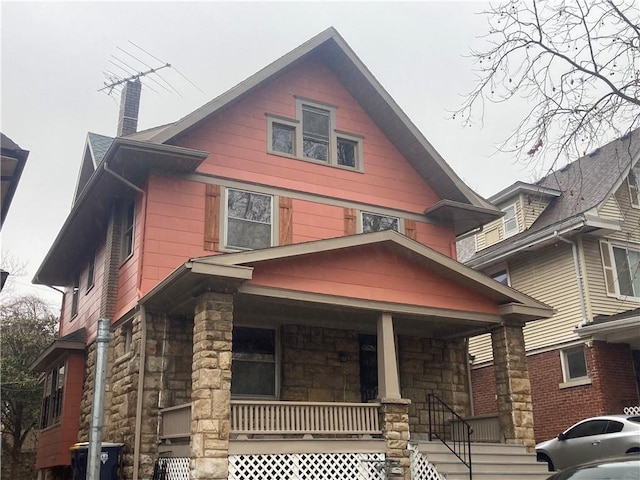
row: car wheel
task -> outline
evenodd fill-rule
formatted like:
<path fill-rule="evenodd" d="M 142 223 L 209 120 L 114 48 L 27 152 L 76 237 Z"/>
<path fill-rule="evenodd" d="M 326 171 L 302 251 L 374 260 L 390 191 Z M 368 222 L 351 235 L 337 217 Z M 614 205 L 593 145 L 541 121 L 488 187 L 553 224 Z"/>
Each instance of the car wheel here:
<path fill-rule="evenodd" d="M 537 453 L 537 461 L 540 462 L 546 462 L 548 466 L 548 470 L 551 472 L 556 470 L 555 469 L 552 461 L 546 454 L 542 453 Z"/>

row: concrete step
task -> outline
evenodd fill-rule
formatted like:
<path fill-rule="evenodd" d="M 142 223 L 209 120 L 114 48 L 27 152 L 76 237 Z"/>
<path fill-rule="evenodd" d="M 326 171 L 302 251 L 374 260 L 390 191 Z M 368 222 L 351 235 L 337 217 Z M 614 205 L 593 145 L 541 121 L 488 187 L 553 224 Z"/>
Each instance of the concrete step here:
<path fill-rule="evenodd" d="M 471 443 L 471 452 L 474 480 L 546 480 L 550 474 L 547 470 L 547 465 L 536 461 L 536 456 L 532 453 L 528 453 L 522 445 L 476 443 Z M 442 442 L 421 442 L 417 443 L 419 450 L 446 480 L 468 480 L 469 476 L 468 469 Z"/>

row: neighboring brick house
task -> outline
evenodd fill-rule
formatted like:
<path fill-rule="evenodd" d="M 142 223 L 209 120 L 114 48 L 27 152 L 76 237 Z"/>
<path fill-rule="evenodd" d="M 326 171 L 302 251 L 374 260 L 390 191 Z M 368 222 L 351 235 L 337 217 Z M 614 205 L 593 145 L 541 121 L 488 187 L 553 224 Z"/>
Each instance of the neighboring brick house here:
<path fill-rule="evenodd" d="M 621 313 L 640 307 L 640 167 L 637 163 L 640 153 L 640 130 L 635 130 L 552 173 L 534 184 L 518 182 L 488 199 L 504 212 L 504 218 L 485 225 L 479 233 L 458 242 L 458 259 L 467 265 L 544 302 L 555 309 L 554 317 L 528 324 L 524 332 L 533 397 L 536 441 L 551 438 L 576 421 L 599 414 L 622 413 L 624 407 L 638 404 L 640 353 L 640 321 L 637 315 Z M 476 415 L 494 413 L 496 409 L 491 346 L 488 338 L 481 336 L 470 340 L 470 353 L 474 356 L 473 381 L 474 411 Z"/>
<path fill-rule="evenodd" d="M 339 462 L 351 454 L 399 461 L 400 474 L 408 478 L 408 439 L 425 439 L 428 429 L 427 395 L 433 392 L 463 416 L 471 413 L 465 338 L 492 328 L 497 356 L 496 381 L 504 393 L 498 400 L 503 442 L 533 445 L 531 404 L 522 337 L 522 323 L 551 316 L 550 308 L 455 261 L 455 238 L 501 215 L 461 181 L 388 95 L 335 30 L 330 28 L 176 123 L 137 133 L 125 125 L 116 139 L 89 134 L 72 210 L 34 279 L 36 283 L 65 286 L 59 338 L 33 365 L 50 378 L 36 463 L 44 479 L 69 464 L 69 448 L 75 440 L 87 441 L 93 386 L 97 318 L 110 318 L 112 327 L 105 401 L 104 441 L 124 442 L 126 479 L 150 478 L 157 455 L 186 458 L 191 478 L 228 479 L 239 469 L 252 468 L 250 478 L 271 478 L 258 468 L 272 468 L 273 478 L 297 454 L 324 454 L 304 457 L 327 479 L 326 461 Z M 135 92 L 122 102 L 138 100 Z M 353 478 L 339 473 L 333 478 Z"/>

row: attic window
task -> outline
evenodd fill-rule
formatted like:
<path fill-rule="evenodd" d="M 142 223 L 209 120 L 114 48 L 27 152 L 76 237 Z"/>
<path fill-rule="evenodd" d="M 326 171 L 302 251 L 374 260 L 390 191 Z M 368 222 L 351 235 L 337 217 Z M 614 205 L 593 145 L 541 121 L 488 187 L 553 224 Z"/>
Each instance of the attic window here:
<path fill-rule="evenodd" d="M 275 154 L 346 169 L 355 170 L 362 170 L 362 137 L 336 129 L 336 115 L 337 107 L 299 98 L 296 101 L 296 119 L 283 118 L 275 115 L 267 114 L 267 125 L 268 153 Z"/>
<path fill-rule="evenodd" d="M 362 229 L 362 233 L 378 232 L 379 231 L 392 230 L 399 231 L 400 222 L 398 217 L 377 214 L 366 212 L 361 212 Z"/>

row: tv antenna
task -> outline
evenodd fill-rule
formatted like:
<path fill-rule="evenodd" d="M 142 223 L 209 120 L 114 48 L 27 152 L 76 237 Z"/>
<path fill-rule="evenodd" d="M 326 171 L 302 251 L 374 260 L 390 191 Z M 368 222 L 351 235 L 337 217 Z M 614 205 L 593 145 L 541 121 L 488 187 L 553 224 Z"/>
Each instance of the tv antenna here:
<path fill-rule="evenodd" d="M 161 60 L 133 42 L 129 41 L 130 44 L 138 50 L 137 56 L 119 47 L 117 47 L 121 54 L 126 55 L 126 61 L 113 54 L 108 62 L 112 64 L 113 69 L 102 71 L 106 78 L 103 88 L 98 89 L 98 92 L 105 92 L 110 96 L 128 82 L 134 81 L 138 81 L 143 77 L 153 84 L 157 88 L 161 88 L 169 92 L 175 93 L 182 97 L 176 88 L 175 88 L 158 72 L 166 68 L 170 68 L 177 73 L 198 90 L 202 93 L 205 93 L 172 65 L 169 63 Z M 159 92 L 147 82 L 145 83 L 145 87 L 157 93 Z"/>

